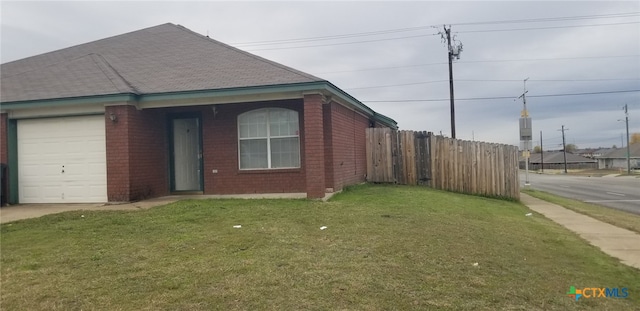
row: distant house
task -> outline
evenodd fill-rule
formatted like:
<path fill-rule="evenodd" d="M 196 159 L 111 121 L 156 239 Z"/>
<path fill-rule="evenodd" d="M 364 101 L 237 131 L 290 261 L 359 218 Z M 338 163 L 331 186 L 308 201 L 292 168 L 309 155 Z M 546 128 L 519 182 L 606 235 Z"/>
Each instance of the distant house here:
<path fill-rule="evenodd" d="M 529 162 L 529 170 L 538 170 L 542 168 L 547 169 L 564 169 L 564 155 L 562 151 L 553 151 L 549 152 L 544 152 L 544 154 L 538 153 L 532 153 Z M 596 160 L 566 152 L 566 157 L 567 169 L 597 169 L 597 162 Z M 520 158 L 520 169 L 524 169 L 525 165 L 524 158 Z"/>
<path fill-rule="evenodd" d="M 616 150 L 616 148 L 600 148 L 602 149 L 598 149 L 592 152 L 591 157 L 593 158 L 597 158 L 602 156 L 614 150 Z"/>
<path fill-rule="evenodd" d="M 613 149 L 597 158 L 598 165 L 598 169 L 627 169 L 627 148 L 625 147 L 623 148 Z M 630 152 L 630 163 L 631 169 L 640 169 L 640 143 L 636 143 L 629 146 Z"/>
<path fill-rule="evenodd" d="M 591 158 L 593 157 L 593 153 L 596 149 L 587 148 L 585 149 L 578 149 L 573 152 L 573 154 L 579 155 L 584 157 Z"/>
<path fill-rule="evenodd" d="M 365 129 L 369 127 L 397 127 L 395 121 L 376 112 L 328 81 L 240 50 L 191 31 L 181 26 L 168 23 L 7 63 L 1 65 L 0 120 L 0 163 L 8 163 L 9 203 L 62 203 L 130 201 L 173 194 L 237 194 L 296 193 L 317 199 L 348 185 L 366 181 Z"/>

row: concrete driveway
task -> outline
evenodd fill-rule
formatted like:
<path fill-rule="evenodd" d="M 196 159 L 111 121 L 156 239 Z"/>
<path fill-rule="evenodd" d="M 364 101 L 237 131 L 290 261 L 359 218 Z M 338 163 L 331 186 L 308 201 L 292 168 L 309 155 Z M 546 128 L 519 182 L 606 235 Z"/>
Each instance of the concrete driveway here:
<path fill-rule="evenodd" d="M 22 219 L 35 218 L 45 215 L 69 211 L 80 210 L 102 211 L 109 210 L 134 210 L 147 209 L 153 207 L 171 203 L 185 198 L 177 196 L 164 197 L 147 200 L 131 203 L 116 204 L 94 203 L 72 204 L 22 204 L 4 207 L 0 208 L 0 224 L 14 221 Z"/>

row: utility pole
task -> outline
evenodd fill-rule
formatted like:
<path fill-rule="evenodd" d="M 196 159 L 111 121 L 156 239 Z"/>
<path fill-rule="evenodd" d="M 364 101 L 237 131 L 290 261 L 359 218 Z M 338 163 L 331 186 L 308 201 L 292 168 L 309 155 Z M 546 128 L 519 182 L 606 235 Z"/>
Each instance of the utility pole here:
<path fill-rule="evenodd" d="M 520 132 L 521 148 L 523 152 L 523 157 L 525 160 L 525 186 L 529 185 L 529 163 L 531 146 L 532 136 L 532 132 L 531 119 L 528 112 L 526 104 L 526 93 L 528 92 L 526 88 L 526 81 L 530 78 L 525 78 L 524 83 L 523 94 L 518 97 L 523 99 L 523 109 L 521 113 L 520 124 Z"/>
<path fill-rule="evenodd" d="M 543 174 L 544 172 L 544 155 L 543 144 L 543 140 L 542 131 L 540 131 L 540 143 L 541 161 L 541 168 Z"/>
<path fill-rule="evenodd" d="M 564 173 L 567 174 L 567 167 L 566 152 L 565 135 L 564 131 L 568 130 L 570 129 L 565 129 L 563 124 L 561 130 L 562 131 L 563 147 L 564 165 Z"/>
<path fill-rule="evenodd" d="M 448 51 L 449 78 L 450 96 L 450 104 L 451 126 L 451 134 L 453 139 L 457 138 L 456 137 L 455 126 L 455 115 L 454 98 L 453 75 L 453 69 L 452 64 L 454 58 L 459 59 L 461 53 L 463 49 L 462 43 L 452 45 L 451 32 L 451 26 L 447 27 L 447 25 L 443 26 L 444 32 L 439 32 L 444 41 L 446 39 Z"/>
<path fill-rule="evenodd" d="M 626 130 L 627 138 L 627 174 L 629 175 L 631 174 L 630 159 L 629 132 L 629 127 L 628 110 L 628 106 L 626 103 L 624 107 L 625 115 Z"/>

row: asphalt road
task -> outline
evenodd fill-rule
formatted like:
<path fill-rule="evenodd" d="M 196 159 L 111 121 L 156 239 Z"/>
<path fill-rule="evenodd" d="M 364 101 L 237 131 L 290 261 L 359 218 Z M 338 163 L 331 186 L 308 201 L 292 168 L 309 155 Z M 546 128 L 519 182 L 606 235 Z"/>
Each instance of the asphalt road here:
<path fill-rule="evenodd" d="M 530 187 L 536 190 L 544 191 L 565 197 L 627 211 L 640 215 L 640 178 L 630 177 L 594 177 L 563 175 L 553 175 L 537 174 L 529 172 L 529 179 Z M 523 187 L 525 182 L 525 173 L 521 171 L 520 176 L 521 187 Z"/>

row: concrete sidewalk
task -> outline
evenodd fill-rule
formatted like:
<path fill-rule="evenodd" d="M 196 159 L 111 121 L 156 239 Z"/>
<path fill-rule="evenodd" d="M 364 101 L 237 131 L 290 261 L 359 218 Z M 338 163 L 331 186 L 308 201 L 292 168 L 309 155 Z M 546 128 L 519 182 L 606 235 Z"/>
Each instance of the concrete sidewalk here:
<path fill-rule="evenodd" d="M 584 215 L 570 210 L 555 204 L 535 198 L 521 192 L 521 202 L 533 210 L 576 233 L 593 245 L 599 248 L 607 254 L 616 258 L 620 259 L 622 263 L 640 269 L 640 234 L 624 229 L 609 224 Z"/>

